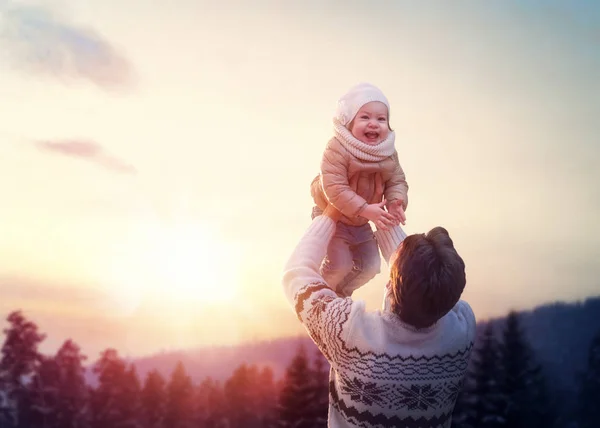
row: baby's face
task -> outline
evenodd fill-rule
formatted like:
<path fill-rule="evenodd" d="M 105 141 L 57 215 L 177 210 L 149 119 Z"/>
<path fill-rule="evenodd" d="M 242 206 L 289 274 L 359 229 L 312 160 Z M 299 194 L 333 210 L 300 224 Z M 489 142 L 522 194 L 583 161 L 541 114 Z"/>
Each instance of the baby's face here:
<path fill-rule="evenodd" d="M 353 136 L 363 143 L 371 145 L 377 145 L 386 139 L 389 135 L 388 114 L 388 110 L 385 104 L 375 101 L 363 105 L 352 121 L 349 128 Z"/>

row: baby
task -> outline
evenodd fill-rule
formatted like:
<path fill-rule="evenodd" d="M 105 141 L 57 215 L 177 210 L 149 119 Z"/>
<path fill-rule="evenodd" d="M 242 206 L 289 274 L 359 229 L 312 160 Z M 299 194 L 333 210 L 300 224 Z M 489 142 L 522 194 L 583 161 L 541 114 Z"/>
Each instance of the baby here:
<path fill-rule="evenodd" d="M 331 288 L 343 296 L 351 296 L 353 291 L 365 284 L 380 272 L 380 258 L 378 246 L 369 222 L 373 222 L 378 228 L 383 229 L 393 224 L 404 224 L 408 186 L 394 145 L 395 134 L 389 125 L 389 102 L 381 91 L 371 84 L 362 83 L 352 88 L 339 100 L 334 119 L 334 137 L 328 142 L 321 161 L 321 172 L 311 183 L 311 194 L 317 206 L 313 208 L 313 217 L 320 215 L 329 202 L 342 213 L 321 268 L 321 274 Z M 385 199 L 381 202 L 369 204 L 365 198 L 373 193 L 378 179 L 383 182 Z M 384 204 L 388 211 L 383 210 Z"/>

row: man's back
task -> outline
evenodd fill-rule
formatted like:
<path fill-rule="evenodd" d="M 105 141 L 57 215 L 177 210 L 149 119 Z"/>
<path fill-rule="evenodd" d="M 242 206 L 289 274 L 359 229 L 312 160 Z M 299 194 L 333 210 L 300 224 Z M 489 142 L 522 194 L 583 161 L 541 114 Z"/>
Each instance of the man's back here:
<path fill-rule="evenodd" d="M 349 300 L 336 309 L 340 322 L 333 335 L 336 343 L 329 343 L 331 365 L 329 427 L 359 426 L 366 427 L 392 426 L 397 427 L 449 427 L 454 406 L 465 376 L 475 333 L 475 318 L 467 302 L 459 302 L 454 309 L 430 328 L 417 330 L 405 324 L 392 312 L 366 313 L 362 302 L 353 302 Z"/>
<path fill-rule="evenodd" d="M 335 229 L 335 222 L 326 216 L 320 216 L 315 218 L 296 247 L 284 269 L 283 282 L 284 293 L 312 339 L 332 366 L 330 381 L 329 427 L 393 427 L 448 428 L 451 422 L 452 411 L 464 379 L 475 334 L 475 318 L 469 304 L 459 301 L 431 327 L 418 330 L 402 322 L 397 311 L 391 310 L 387 303 L 382 312 L 366 313 L 364 302 L 341 297 L 328 287 L 319 272 L 319 267 Z M 401 230 L 397 230 L 388 236 L 380 235 L 378 241 L 387 261 L 393 249 L 397 248 L 402 238 Z"/>

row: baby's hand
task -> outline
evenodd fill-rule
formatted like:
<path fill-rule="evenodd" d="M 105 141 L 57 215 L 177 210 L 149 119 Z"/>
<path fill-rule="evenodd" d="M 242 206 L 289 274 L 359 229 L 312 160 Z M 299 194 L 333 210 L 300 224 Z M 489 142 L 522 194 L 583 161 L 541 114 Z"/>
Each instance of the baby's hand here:
<path fill-rule="evenodd" d="M 361 216 L 366 218 L 374 223 L 378 229 L 386 230 L 390 227 L 394 227 L 394 216 L 390 213 L 384 210 L 383 208 L 386 202 L 385 200 L 379 203 L 370 204 L 365 207 L 360 214 Z"/>
<path fill-rule="evenodd" d="M 402 204 L 402 200 L 396 200 L 391 202 L 387 205 L 387 207 L 388 211 L 393 215 L 396 221 L 396 224 L 400 223 L 405 226 L 406 217 Z"/>

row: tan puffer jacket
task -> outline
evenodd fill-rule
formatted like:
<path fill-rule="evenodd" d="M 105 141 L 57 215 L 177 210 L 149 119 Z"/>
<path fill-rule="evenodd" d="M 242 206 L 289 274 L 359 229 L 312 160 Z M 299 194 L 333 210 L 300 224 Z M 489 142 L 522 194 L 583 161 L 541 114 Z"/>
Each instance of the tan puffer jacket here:
<path fill-rule="evenodd" d="M 401 200 L 404 209 L 406 210 L 408 201 L 407 197 L 408 187 L 404 172 L 399 163 L 397 151 L 393 155 L 378 162 L 370 162 L 359 159 L 349 152 L 338 139 L 334 137 L 328 143 L 321 162 L 321 174 L 314 179 L 311 185 L 311 194 L 317 206 L 324 210 L 328 201 L 344 215 L 340 220 L 344 223 L 355 226 L 365 225 L 369 220 L 358 215 L 367 204 L 366 198 L 374 193 L 375 183 L 375 174 L 380 172 L 384 183 L 384 194 L 387 201 Z M 359 173 L 356 193 L 349 186 L 349 178 Z"/>

